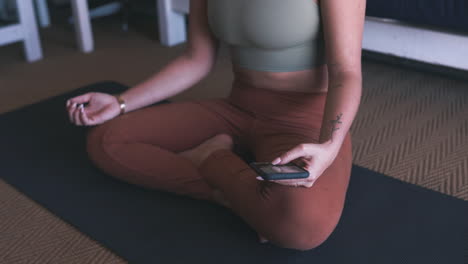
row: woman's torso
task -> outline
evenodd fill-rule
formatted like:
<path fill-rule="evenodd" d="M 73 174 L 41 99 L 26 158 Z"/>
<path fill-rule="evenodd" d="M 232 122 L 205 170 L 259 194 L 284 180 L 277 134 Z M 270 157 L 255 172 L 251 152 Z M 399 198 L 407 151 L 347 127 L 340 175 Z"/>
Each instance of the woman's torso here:
<path fill-rule="evenodd" d="M 318 3 L 313 0 L 235 0 L 208 0 L 208 16 L 210 27 L 215 35 L 222 41 L 228 44 L 231 52 L 233 73 L 235 78 L 252 86 L 260 88 L 285 91 L 310 92 L 326 92 L 328 87 L 327 68 L 324 57 L 324 52 L 319 10 Z"/>

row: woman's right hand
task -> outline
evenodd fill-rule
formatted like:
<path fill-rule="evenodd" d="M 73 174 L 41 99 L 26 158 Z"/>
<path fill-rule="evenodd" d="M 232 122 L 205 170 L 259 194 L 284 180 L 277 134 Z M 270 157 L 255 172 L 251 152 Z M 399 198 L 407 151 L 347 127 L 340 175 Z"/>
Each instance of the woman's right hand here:
<path fill-rule="evenodd" d="M 87 126 L 96 125 L 100 124 L 117 116 L 120 114 L 120 106 L 115 96 L 109 94 L 96 92 L 91 92 L 78 96 L 74 97 L 68 100 L 66 105 L 68 114 L 69 116 L 70 122 L 78 126 Z M 84 107 L 84 103 L 87 103 L 86 107 Z"/>

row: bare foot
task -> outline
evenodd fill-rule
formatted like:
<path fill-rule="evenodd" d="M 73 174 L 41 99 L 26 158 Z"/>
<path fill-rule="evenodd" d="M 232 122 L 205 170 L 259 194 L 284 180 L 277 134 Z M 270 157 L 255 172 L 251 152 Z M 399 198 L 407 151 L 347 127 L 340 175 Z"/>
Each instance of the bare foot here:
<path fill-rule="evenodd" d="M 213 152 L 220 149 L 232 149 L 233 145 L 233 141 L 230 135 L 224 134 L 219 134 L 207 140 L 194 148 L 187 150 L 178 154 L 188 159 L 194 163 L 198 168 L 204 160 Z"/>

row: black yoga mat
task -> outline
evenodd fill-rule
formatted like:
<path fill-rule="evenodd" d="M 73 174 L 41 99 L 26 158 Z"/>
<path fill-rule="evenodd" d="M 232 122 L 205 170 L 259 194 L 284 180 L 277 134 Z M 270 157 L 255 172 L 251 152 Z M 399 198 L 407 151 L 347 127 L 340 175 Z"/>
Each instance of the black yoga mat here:
<path fill-rule="evenodd" d="M 5 180 L 64 220 L 73 225 L 132 263 L 335 263 L 383 263 L 460 264 L 464 262 L 464 252 L 467 239 L 468 212 L 467 203 L 461 200 L 397 180 L 358 166 L 353 166 L 351 180 L 343 214 L 338 226 L 326 242 L 316 249 L 304 252 L 279 248 L 270 244 L 259 244 L 255 233 L 235 215 L 225 208 L 208 203 L 157 191 L 147 190 L 118 181 L 94 168 L 86 156 L 84 145 L 86 128 L 74 126 L 68 122 L 65 110 L 65 103 L 68 98 L 89 91 L 99 91 L 117 93 L 127 88 L 111 81 L 92 85 L 0 116 L 0 174 Z"/>

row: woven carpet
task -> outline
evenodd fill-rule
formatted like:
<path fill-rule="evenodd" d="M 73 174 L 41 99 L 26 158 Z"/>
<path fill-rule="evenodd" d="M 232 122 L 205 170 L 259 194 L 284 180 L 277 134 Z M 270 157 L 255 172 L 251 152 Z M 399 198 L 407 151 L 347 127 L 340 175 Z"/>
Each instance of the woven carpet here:
<path fill-rule="evenodd" d="M 364 64 L 363 77 L 363 93 L 359 111 L 351 128 L 353 139 L 353 162 L 359 165 L 390 176 L 463 199 L 468 200 L 468 82 L 381 64 Z"/>

